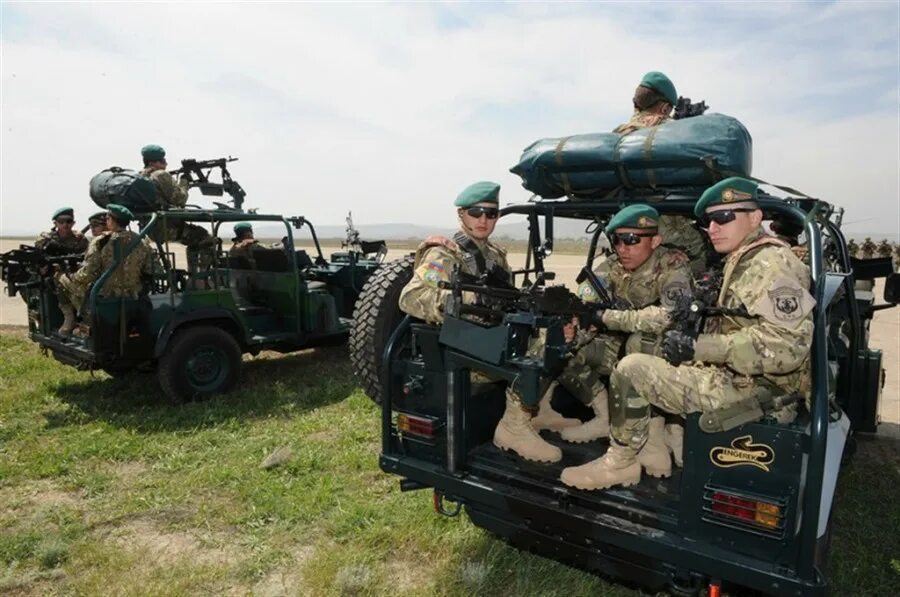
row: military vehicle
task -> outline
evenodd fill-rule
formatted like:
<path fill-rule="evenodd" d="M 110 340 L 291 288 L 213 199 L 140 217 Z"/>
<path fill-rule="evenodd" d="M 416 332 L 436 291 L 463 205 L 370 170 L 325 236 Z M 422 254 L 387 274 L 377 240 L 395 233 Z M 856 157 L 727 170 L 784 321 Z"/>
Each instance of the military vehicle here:
<path fill-rule="evenodd" d="M 815 200 L 786 200 L 766 194 L 759 201 L 767 216 L 779 215 L 804 223 L 812 275 L 811 289 L 817 301 L 812 362 L 813 389 L 807 407 L 793 423 L 779 424 L 766 416 L 714 434 L 702 431 L 698 413 L 685 420 L 684 466 L 667 479 L 644 478 L 637 486 L 589 492 L 567 487 L 559 479 L 562 468 L 587 462 L 603 453 L 605 441 L 573 445 L 546 431 L 541 436 L 562 449 L 565 457 L 558 464 L 534 464 L 508 455 L 492 445 L 492 433 L 504 409 L 504 383 L 516 383 L 526 403 L 537 404 L 541 377 L 552 374 L 567 351 L 560 327 L 570 316 L 542 306 L 552 266 L 553 220 L 576 217 L 595 229 L 585 266 L 591 268 L 603 223 L 619 208 L 619 203 L 538 201 L 502 208 L 501 215 L 526 215 L 531 230 L 529 265 L 515 273 L 523 277 L 521 296 L 512 301 L 485 301 L 474 320 L 463 306 L 449 311 L 442 326 L 431 325 L 397 313 L 396 302 L 378 302 L 377 296 L 394 297 L 410 272 L 398 261 L 370 280 L 366 308 L 383 322 L 398 322 L 384 344 L 377 384 L 366 389 L 381 405 L 382 442 L 380 467 L 399 478 L 401 491 L 432 488 L 435 511 L 452 517 L 464 509 L 473 523 L 526 550 L 653 589 L 689 595 L 744 587 L 772 595 L 825 595 L 832 502 L 843 456 L 853 432 L 876 432 L 878 405 L 883 379 L 880 351 L 868 348 L 865 330 L 874 310 L 896 304 L 900 298 L 897 275 L 891 274 L 884 293 L 889 305 L 874 306 L 854 300 L 854 273 L 842 234 L 833 221 L 831 205 Z M 662 213 L 689 215 L 697 195 L 669 196 L 654 205 Z M 562 387 L 555 388 L 554 406 L 567 416 L 590 417 Z M 526 356 L 527 340 L 541 330 L 547 333 L 547 345 L 541 357 Z M 457 282 L 455 288 L 497 296 L 495 288 Z M 472 383 L 471 371 L 486 372 L 499 383 Z M 862 276 L 888 275 L 880 271 L 867 271 Z M 374 371 L 361 371 L 364 380 Z"/>
<path fill-rule="evenodd" d="M 348 338 L 354 305 L 368 277 L 379 268 L 387 250 L 383 242 L 362 242 L 348 217 L 348 235 L 344 249 L 325 257 L 312 223 L 302 216 L 288 217 L 247 212 L 240 208 L 244 190 L 227 176 L 223 188 L 235 199 L 234 207 L 219 203 L 215 209 L 193 208 L 159 210 L 141 214 L 138 237 L 129 245 L 114 247 L 115 262 L 94 283 L 80 310 L 82 322 L 72 337 L 63 339 L 56 332 L 62 321 L 51 275 L 54 263 L 74 270 L 81 257 L 45 255 L 26 247 L 3 254 L 2 277 L 11 296 L 21 292 L 29 312 L 29 337 L 57 360 L 82 370 L 103 370 L 114 376 L 155 369 L 163 391 L 176 402 L 226 392 L 238 382 L 243 353 L 257 354 L 265 349 L 284 353 L 317 346 L 344 343 Z M 142 242 L 150 242 L 155 249 L 153 273 L 146 277 L 141 295 L 136 299 L 102 297 L 102 289 L 114 269 Z M 217 244 L 211 264 L 201 268 L 180 263 L 166 238 L 165 230 L 187 223 L 205 226 Z M 231 257 L 222 247 L 219 231 L 230 236 L 233 223 L 244 220 L 283 240 L 276 247 L 261 245 L 253 251 L 253 264 L 245 257 Z M 222 195 L 223 183 L 211 183 L 206 175 L 198 185 L 204 194 Z M 312 253 L 300 248 L 301 239 L 294 234 L 308 230 Z"/>

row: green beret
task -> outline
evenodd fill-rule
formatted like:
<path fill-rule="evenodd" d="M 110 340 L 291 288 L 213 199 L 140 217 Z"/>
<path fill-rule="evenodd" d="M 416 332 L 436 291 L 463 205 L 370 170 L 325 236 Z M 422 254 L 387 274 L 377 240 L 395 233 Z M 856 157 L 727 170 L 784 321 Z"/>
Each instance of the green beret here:
<path fill-rule="evenodd" d="M 166 152 L 161 146 L 153 144 L 145 145 L 141 150 L 141 154 L 144 160 L 149 161 L 161 161 L 165 159 Z"/>
<path fill-rule="evenodd" d="M 487 181 L 482 181 L 473 184 L 467 187 L 460 193 L 454 203 L 456 207 L 466 208 L 481 202 L 499 203 L 499 194 L 500 186 L 498 183 Z"/>
<path fill-rule="evenodd" d="M 101 211 L 93 214 L 87 219 L 91 223 L 97 222 L 101 223 L 106 221 L 107 215 L 107 211 Z"/>
<path fill-rule="evenodd" d="M 644 204 L 635 204 L 626 207 L 617 212 L 605 228 L 605 232 L 609 234 L 620 228 L 655 229 L 658 227 L 659 215 L 657 211 L 651 206 Z"/>
<path fill-rule="evenodd" d="M 123 224 L 126 224 L 131 221 L 134 217 L 131 211 L 127 208 L 121 205 L 111 203 L 107 205 L 107 212 L 119 222 Z"/>
<path fill-rule="evenodd" d="M 73 208 L 69 207 L 63 207 L 58 209 L 53 213 L 52 220 L 56 220 L 58 217 L 66 215 L 74 218 L 74 212 Z"/>
<path fill-rule="evenodd" d="M 716 205 L 752 201 L 757 201 L 758 195 L 758 185 L 754 181 L 739 177 L 730 177 L 715 184 L 704 191 L 697 202 L 694 209 L 695 216 L 699 217 L 703 215 L 707 208 Z"/>
<path fill-rule="evenodd" d="M 252 230 L 252 225 L 248 222 L 239 222 L 233 226 L 233 230 L 235 234 L 240 234 L 241 232 L 248 231 Z"/>
<path fill-rule="evenodd" d="M 655 90 L 661 94 L 674 106 L 677 102 L 677 93 L 674 85 L 670 79 L 663 73 L 656 71 L 652 71 L 645 74 L 640 83 L 640 86 L 648 87 Z"/>

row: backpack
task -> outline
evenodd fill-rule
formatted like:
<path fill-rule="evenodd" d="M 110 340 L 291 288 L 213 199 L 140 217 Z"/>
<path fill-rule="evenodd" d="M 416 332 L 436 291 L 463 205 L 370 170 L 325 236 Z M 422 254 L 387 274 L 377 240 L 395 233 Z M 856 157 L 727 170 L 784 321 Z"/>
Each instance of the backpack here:
<path fill-rule="evenodd" d="M 98 206 L 105 209 L 109 203 L 114 203 L 124 206 L 136 214 L 152 212 L 161 208 L 156 185 L 148 178 L 135 171 L 116 167 L 109 167 L 91 178 L 89 190 L 91 198 Z"/>

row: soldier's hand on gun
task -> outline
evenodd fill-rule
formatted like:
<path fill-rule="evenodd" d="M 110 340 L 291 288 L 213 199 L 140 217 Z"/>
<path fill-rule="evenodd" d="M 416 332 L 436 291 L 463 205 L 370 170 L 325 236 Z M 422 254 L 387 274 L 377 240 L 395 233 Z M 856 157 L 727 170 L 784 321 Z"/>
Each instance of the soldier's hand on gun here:
<path fill-rule="evenodd" d="M 571 344 L 575 340 L 577 329 L 577 325 L 578 323 L 577 318 L 573 317 L 571 321 L 563 326 L 563 331 L 565 342 Z"/>
<path fill-rule="evenodd" d="M 662 344 L 662 352 L 665 359 L 672 364 L 676 366 L 684 362 L 693 361 L 695 350 L 695 339 L 692 337 L 678 330 L 671 330 L 666 332 Z"/>

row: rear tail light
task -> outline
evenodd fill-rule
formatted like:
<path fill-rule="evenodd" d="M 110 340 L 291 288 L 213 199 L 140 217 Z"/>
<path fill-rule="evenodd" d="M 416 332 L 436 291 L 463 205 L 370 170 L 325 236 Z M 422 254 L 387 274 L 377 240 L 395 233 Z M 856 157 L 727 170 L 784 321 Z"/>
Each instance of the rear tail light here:
<path fill-rule="evenodd" d="M 404 413 L 398 413 L 396 421 L 397 430 L 402 434 L 406 434 L 430 439 L 434 437 L 440 425 L 439 420 L 431 418 L 412 415 Z"/>
<path fill-rule="evenodd" d="M 784 533 L 785 523 L 785 502 L 776 498 L 764 498 L 741 493 L 742 494 L 708 486 L 704 496 L 704 510 L 713 516 L 704 516 L 704 520 L 755 532 L 760 532 L 765 535 L 781 537 Z"/>

